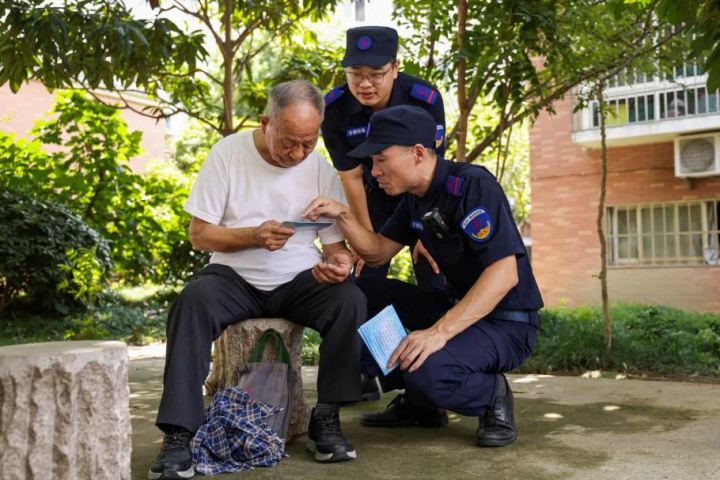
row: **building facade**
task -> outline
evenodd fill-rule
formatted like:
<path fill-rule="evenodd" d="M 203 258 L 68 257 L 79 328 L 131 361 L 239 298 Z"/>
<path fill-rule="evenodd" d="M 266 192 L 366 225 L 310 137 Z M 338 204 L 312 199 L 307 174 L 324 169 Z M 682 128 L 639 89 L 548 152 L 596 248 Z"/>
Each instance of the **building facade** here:
<path fill-rule="evenodd" d="M 608 171 L 604 230 L 607 237 L 609 294 L 612 301 L 660 304 L 701 311 L 720 311 L 720 94 L 706 89 L 707 76 L 696 65 L 683 65 L 664 78 L 622 75 L 609 84 L 605 96 L 611 112 L 607 119 Z M 573 99 L 569 98 L 555 104 L 556 115 L 542 114 L 530 131 L 532 207 L 533 267 L 547 305 L 597 304 L 601 301 L 599 279 L 601 251 L 597 231 L 601 168 L 599 114 L 596 101 L 573 115 Z"/>
<path fill-rule="evenodd" d="M 0 130 L 7 133 L 12 133 L 19 137 L 26 137 L 28 132 L 32 129 L 36 121 L 43 119 L 52 108 L 54 101 L 54 93 L 50 93 L 40 82 L 33 81 L 23 85 L 17 94 L 13 94 L 8 85 L 0 87 Z M 144 172 L 149 161 L 155 159 L 164 159 L 166 152 L 166 138 L 168 134 L 165 121 L 157 121 L 126 109 L 120 113 L 126 122 L 130 131 L 140 130 L 143 134 L 141 144 L 143 153 L 131 159 L 129 165 L 135 171 L 140 173 Z M 130 103 L 139 110 L 150 104 L 149 100 L 141 98 L 135 98 Z M 113 98 L 111 94 L 97 94 L 109 103 L 121 103 L 118 99 Z"/>

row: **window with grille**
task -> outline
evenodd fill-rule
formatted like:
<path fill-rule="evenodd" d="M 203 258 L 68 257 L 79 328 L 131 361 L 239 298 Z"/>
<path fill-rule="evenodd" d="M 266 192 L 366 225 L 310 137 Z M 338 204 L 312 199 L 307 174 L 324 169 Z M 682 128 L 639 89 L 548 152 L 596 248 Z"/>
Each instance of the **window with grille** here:
<path fill-rule="evenodd" d="M 608 207 L 606 221 L 609 265 L 619 266 L 628 265 L 713 265 L 720 266 L 720 229 L 717 222 L 720 217 L 720 200 L 715 200 Z"/>

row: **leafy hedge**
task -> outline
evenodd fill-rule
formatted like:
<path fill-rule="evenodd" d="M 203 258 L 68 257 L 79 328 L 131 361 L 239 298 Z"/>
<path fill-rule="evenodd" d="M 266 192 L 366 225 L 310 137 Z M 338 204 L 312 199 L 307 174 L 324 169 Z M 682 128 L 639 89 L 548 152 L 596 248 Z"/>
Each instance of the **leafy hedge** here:
<path fill-rule="evenodd" d="M 144 175 L 131 171 L 128 161 L 141 153 L 141 131 L 130 132 L 118 109 L 98 103 L 78 91 L 65 91 L 58 94 L 51 118 L 37 122 L 30 134 L 36 140 L 28 141 L 0 132 L 0 184 L 60 203 L 83 218 L 86 223 L 111 242 L 111 256 L 115 264 L 113 278 L 133 284 L 148 282 L 181 282 L 208 261 L 207 253 L 193 251 L 188 240 L 189 215 L 183 212 L 183 205 L 190 191 L 191 177 L 167 165 L 152 169 Z M 44 151 L 42 145 L 59 146 L 54 154 Z"/>
<path fill-rule="evenodd" d="M 63 206 L 47 200 L 36 199 L 32 195 L 0 186 L 0 313 L 22 294 L 33 310 L 45 311 L 50 310 L 65 311 L 75 302 L 70 292 L 58 292 L 57 288 L 66 277 L 59 265 L 70 265 L 66 253 L 70 250 L 85 249 L 93 251 L 100 269 L 106 274 L 112 266 L 109 244 L 78 215 L 73 213 Z"/>
<path fill-rule="evenodd" d="M 615 304 L 611 309 L 613 324 L 613 345 L 611 351 L 605 348 L 603 336 L 603 320 L 601 307 L 556 308 L 543 310 L 540 330 L 535 353 L 520 370 L 526 372 L 539 372 L 599 370 L 658 373 L 663 374 L 681 373 L 720 376 L 720 315 L 696 313 L 668 307 L 631 304 Z"/>

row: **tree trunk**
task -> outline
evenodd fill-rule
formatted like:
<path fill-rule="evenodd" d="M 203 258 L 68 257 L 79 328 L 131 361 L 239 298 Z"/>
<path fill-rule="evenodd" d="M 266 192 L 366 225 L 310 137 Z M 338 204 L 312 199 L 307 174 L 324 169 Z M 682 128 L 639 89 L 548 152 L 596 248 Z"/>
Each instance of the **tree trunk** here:
<path fill-rule="evenodd" d="M 456 160 L 462 162 L 466 162 L 466 152 L 467 130 L 468 121 L 470 110 L 467 97 L 466 86 L 466 60 L 461 57 L 458 64 L 458 93 L 459 115 L 457 134 L 457 139 Z M 462 54 L 466 29 L 467 13 L 467 0 L 457 0 L 458 16 L 458 35 L 457 39 L 458 47 L 458 54 Z"/>
<path fill-rule="evenodd" d="M 601 155 L 602 169 L 600 195 L 597 220 L 597 230 L 601 248 L 601 269 L 599 277 L 601 284 L 601 290 L 604 320 L 604 336 L 607 348 L 610 349 L 612 344 L 611 316 L 609 306 L 609 300 L 607 278 L 607 243 L 603 227 L 607 177 L 607 151 L 606 134 L 605 107 L 603 93 L 605 83 L 601 82 L 598 87 L 598 96 L 600 120 L 601 144 Z"/>
<path fill-rule="evenodd" d="M 225 37 L 225 41 L 218 47 L 222 50 L 224 71 L 223 86 L 224 127 L 222 131 L 223 136 L 226 137 L 234 133 L 233 116 L 234 111 L 233 98 L 233 54 L 232 25 L 231 21 L 232 13 L 232 0 L 225 0 L 225 5 L 223 19 Z"/>

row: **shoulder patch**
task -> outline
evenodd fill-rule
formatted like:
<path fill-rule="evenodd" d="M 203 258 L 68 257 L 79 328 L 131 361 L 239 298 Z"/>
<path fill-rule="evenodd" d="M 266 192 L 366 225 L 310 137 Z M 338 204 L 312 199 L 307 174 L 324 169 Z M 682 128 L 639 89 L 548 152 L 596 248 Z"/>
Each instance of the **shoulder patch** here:
<path fill-rule="evenodd" d="M 422 85 L 418 83 L 415 83 L 412 88 L 410 94 L 413 97 L 429 104 L 433 105 L 437 99 L 439 95 L 437 91 L 429 87 Z"/>
<path fill-rule="evenodd" d="M 436 130 L 435 143 L 435 148 L 438 149 L 443 144 L 444 140 L 444 132 L 445 130 L 443 125 L 441 124 L 437 124 Z"/>
<path fill-rule="evenodd" d="M 462 196 L 464 189 L 464 178 L 448 175 L 445 184 L 445 188 L 447 192 L 451 195 L 458 197 Z"/>
<path fill-rule="evenodd" d="M 325 107 L 326 107 L 333 102 L 339 98 L 344 94 L 344 91 L 340 88 L 342 87 L 336 87 L 327 93 L 324 97 L 324 101 Z"/>
<path fill-rule="evenodd" d="M 474 209 L 464 217 L 461 223 L 462 230 L 473 240 L 482 243 L 488 241 L 494 232 L 494 227 L 491 219 L 485 208 L 481 206 Z"/>

